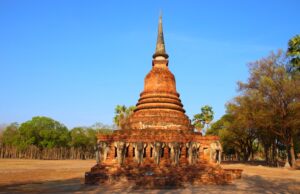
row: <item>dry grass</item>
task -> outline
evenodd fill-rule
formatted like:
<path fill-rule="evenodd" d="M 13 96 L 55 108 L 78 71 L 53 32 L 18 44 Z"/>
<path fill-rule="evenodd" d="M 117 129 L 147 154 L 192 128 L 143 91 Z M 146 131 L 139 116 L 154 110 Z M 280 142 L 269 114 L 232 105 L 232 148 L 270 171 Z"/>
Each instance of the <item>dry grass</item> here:
<path fill-rule="evenodd" d="M 300 193 L 300 171 L 284 169 L 273 168 L 261 166 L 254 166 L 242 164 L 236 164 L 224 165 L 224 168 L 242 168 L 244 171 L 242 180 L 236 180 L 233 184 L 224 186 L 220 185 L 211 185 L 199 186 L 197 187 L 188 185 L 184 188 L 171 190 L 133 190 L 131 186 L 121 182 L 114 185 L 110 185 L 92 186 L 83 184 L 84 172 L 89 170 L 95 161 L 88 160 L 84 161 L 80 160 L 61 160 L 57 161 L 41 160 L 20 160 L 0 159 L 0 193 L 203 193 L 270 193 Z"/>
<path fill-rule="evenodd" d="M 90 160 L 88 161 L 78 160 L 22 160 L 0 159 L 0 185 L 9 184 L 26 183 L 30 182 L 45 181 L 62 180 L 83 177 L 85 171 L 88 171 L 95 161 Z"/>

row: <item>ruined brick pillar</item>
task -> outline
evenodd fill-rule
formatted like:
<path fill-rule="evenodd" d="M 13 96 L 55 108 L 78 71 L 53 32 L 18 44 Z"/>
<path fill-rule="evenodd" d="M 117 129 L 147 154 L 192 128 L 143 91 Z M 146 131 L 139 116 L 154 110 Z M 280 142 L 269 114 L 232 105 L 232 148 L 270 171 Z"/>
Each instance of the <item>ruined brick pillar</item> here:
<path fill-rule="evenodd" d="M 203 161 L 203 150 L 202 145 L 199 149 L 198 154 L 198 161 Z"/>
<path fill-rule="evenodd" d="M 132 147 L 131 142 L 126 149 L 125 160 L 126 163 L 128 164 L 132 163 L 134 159 L 132 153 Z"/>
<path fill-rule="evenodd" d="M 107 158 L 107 162 L 113 162 L 115 158 L 115 148 L 113 143 L 111 143 L 109 147 L 108 155 Z"/>
<path fill-rule="evenodd" d="M 162 165 L 167 164 L 171 163 L 170 162 L 170 158 L 169 149 L 166 145 L 166 147 L 164 147 L 163 152 L 163 157 L 161 157 L 161 161 L 160 162 Z"/>
<path fill-rule="evenodd" d="M 133 158 L 133 147 L 131 143 L 130 143 L 128 147 L 128 158 L 131 159 Z"/>
<path fill-rule="evenodd" d="M 187 156 L 186 146 L 183 146 L 181 149 L 181 155 L 180 153 L 179 163 L 180 165 L 184 165 L 188 163 Z"/>
<path fill-rule="evenodd" d="M 146 158 L 145 156 L 144 161 L 150 161 L 150 154 L 151 148 L 149 144 L 148 144 L 146 148 Z"/>
<path fill-rule="evenodd" d="M 164 157 L 165 159 L 169 159 L 170 158 L 169 149 L 170 148 L 166 147 L 164 149 Z"/>
<path fill-rule="evenodd" d="M 151 162 L 149 163 L 154 163 L 154 151 L 152 147 L 150 145 L 149 143 L 147 148 L 149 153 L 147 156 L 147 161 Z M 152 149 L 152 153 L 151 151 Z"/>

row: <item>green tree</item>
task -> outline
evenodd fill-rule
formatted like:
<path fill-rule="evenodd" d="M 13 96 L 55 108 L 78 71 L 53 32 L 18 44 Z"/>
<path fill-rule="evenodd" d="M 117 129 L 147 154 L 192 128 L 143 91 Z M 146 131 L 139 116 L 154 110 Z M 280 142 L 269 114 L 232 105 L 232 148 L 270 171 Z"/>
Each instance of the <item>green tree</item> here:
<path fill-rule="evenodd" d="M 74 127 L 70 132 L 71 139 L 70 143 L 70 147 L 71 146 L 75 148 L 81 148 L 86 149 L 89 144 L 90 141 L 86 133 L 86 132 L 85 128 L 81 127 Z"/>
<path fill-rule="evenodd" d="M 235 147 L 237 146 L 234 142 L 235 136 L 234 138 L 234 134 L 229 130 L 230 123 L 232 123 L 232 116 L 229 114 L 224 114 L 220 119 L 213 123 L 211 125 L 207 130 L 206 133 L 206 135 L 210 135 L 219 136 L 221 144 L 222 144 L 223 154 L 228 155 L 232 155 L 236 153 L 238 149 Z"/>
<path fill-rule="evenodd" d="M 74 127 L 70 132 L 71 139 L 70 144 L 71 148 L 72 146 L 71 152 L 72 158 L 77 158 L 84 159 L 89 158 L 94 155 L 95 150 L 94 148 L 96 144 L 97 139 L 96 136 L 96 130 L 95 130 L 91 128 L 81 127 Z"/>
<path fill-rule="evenodd" d="M 86 135 L 88 140 L 87 146 L 90 148 L 92 148 L 96 145 L 97 141 L 97 136 L 96 138 L 97 131 L 95 129 L 91 128 L 88 128 L 84 131 L 86 131 Z"/>
<path fill-rule="evenodd" d="M 257 123 L 257 118 L 260 105 L 257 101 L 257 95 L 253 93 L 248 93 L 250 94 L 245 94 L 241 96 L 236 97 L 233 101 L 227 104 L 227 110 L 226 112 L 231 121 L 227 123 L 227 129 L 230 133 L 232 142 L 235 146 L 236 149 L 240 154 L 243 158 L 244 161 L 250 160 L 250 156 L 252 159 L 256 149 L 255 145 L 255 141 L 257 138 L 257 130 L 258 132 Z"/>
<path fill-rule="evenodd" d="M 18 130 L 19 126 L 19 124 L 17 123 L 12 123 L 6 127 L 2 133 L 2 142 L 4 145 L 11 146 L 17 146 L 18 144 L 19 138 L 20 140 L 20 135 Z"/>
<path fill-rule="evenodd" d="M 115 115 L 113 119 L 113 122 L 116 124 L 118 128 L 122 128 L 125 127 L 126 124 L 129 117 L 133 112 L 135 108 L 135 106 L 131 106 L 127 108 L 125 105 L 117 105 L 115 108 Z"/>
<path fill-rule="evenodd" d="M 288 43 L 288 48 L 287 55 L 291 57 L 291 63 L 294 70 L 299 72 L 300 70 L 300 35 L 297 35 L 290 39 Z"/>
<path fill-rule="evenodd" d="M 200 132 L 206 127 L 204 126 L 208 126 L 213 119 L 214 117 L 214 113 L 212 107 L 208 105 L 206 105 L 201 108 L 201 113 L 195 114 L 193 117 L 193 124 L 198 131 Z"/>
<path fill-rule="evenodd" d="M 22 123 L 19 129 L 20 135 L 20 144 L 22 148 L 25 148 L 30 145 L 34 145 L 39 147 L 42 148 L 49 148 L 65 146 L 68 144 L 69 138 L 69 133 L 67 127 L 60 123 L 59 122 L 47 117 L 37 116 L 26 122 Z"/>
<path fill-rule="evenodd" d="M 289 157 L 289 161 L 294 169 L 296 166 L 293 137 L 298 133 L 300 122 L 300 81 L 299 76 L 291 76 L 288 69 L 289 62 L 285 55 L 281 50 L 276 54 L 273 53 L 267 57 L 250 64 L 250 77 L 247 83 L 240 83 L 240 90 L 243 92 L 255 92 L 259 95 L 263 105 L 259 110 L 262 110 L 260 122 L 256 122 L 260 125 L 260 128 L 264 128 L 269 130 L 268 133 L 277 136 L 281 142 L 285 145 Z"/>
<path fill-rule="evenodd" d="M 206 133 L 206 135 L 211 135 L 218 136 L 220 135 L 220 131 L 225 128 L 224 122 L 225 122 L 226 115 L 223 115 L 220 119 L 213 123 L 211 125 L 207 130 Z"/>
<path fill-rule="evenodd" d="M 235 101 L 233 105 L 232 102 L 226 105 L 227 109 L 226 114 L 222 116 L 219 120 L 212 124 L 210 128 L 207 131 L 206 135 L 215 135 L 220 137 L 220 141 L 222 145 L 224 155 L 229 156 L 236 155 L 239 161 L 242 157 L 244 161 L 249 159 L 249 154 L 247 148 L 247 131 L 241 126 L 237 126 L 238 122 L 237 121 L 237 116 L 233 110 L 238 108 L 239 105 Z"/>

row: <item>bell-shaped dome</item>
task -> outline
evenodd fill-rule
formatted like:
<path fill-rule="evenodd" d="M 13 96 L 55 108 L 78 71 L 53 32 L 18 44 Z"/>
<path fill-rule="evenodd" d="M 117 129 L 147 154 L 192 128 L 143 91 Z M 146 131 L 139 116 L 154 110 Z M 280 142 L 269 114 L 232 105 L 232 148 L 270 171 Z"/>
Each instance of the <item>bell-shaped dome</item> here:
<path fill-rule="evenodd" d="M 155 54 L 153 55 L 152 68 L 145 78 L 144 83 L 144 91 L 140 94 L 140 98 L 133 113 L 130 117 L 127 125 L 129 129 L 154 129 L 177 130 L 192 131 L 192 126 L 189 118 L 185 115 L 185 111 L 182 104 L 178 94 L 176 90 L 176 83 L 174 75 L 171 72 L 168 67 L 168 55 L 166 54 L 164 41 L 163 37 L 162 26 L 162 20 L 160 16 L 159 25 L 158 36 Z"/>
<path fill-rule="evenodd" d="M 159 108 L 164 109 L 171 109 L 179 111 L 185 113 L 183 106 L 179 98 L 179 95 L 176 90 L 176 84 L 174 75 L 170 71 L 167 65 L 167 60 L 153 60 L 153 65 L 152 69 L 145 78 L 144 85 L 144 90 L 141 94 L 141 96 L 137 104 L 136 111 L 144 109 L 155 109 Z"/>
<path fill-rule="evenodd" d="M 144 92 L 164 92 L 176 94 L 176 86 L 175 79 L 174 75 L 170 72 L 167 66 L 163 67 L 161 67 L 153 66 L 152 70 L 149 72 L 145 78 L 144 85 Z"/>

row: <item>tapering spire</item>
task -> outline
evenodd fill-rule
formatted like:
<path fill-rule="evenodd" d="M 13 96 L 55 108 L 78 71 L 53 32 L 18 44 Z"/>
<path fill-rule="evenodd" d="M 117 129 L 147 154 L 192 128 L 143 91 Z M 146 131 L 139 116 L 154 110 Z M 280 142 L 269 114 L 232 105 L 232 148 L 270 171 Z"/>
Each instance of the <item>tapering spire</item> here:
<path fill-rule="evenodd" d="M 153 58 L 160 56 L 165 57 L 166 59 L 168 58 L 168 54 L 166 53 L 164 39 L 163 33 L 162 20 L 162 14 L 160 14 L 158 28 L 158 33 L 156 47 L 155 54 L 154 52 Z"/>

